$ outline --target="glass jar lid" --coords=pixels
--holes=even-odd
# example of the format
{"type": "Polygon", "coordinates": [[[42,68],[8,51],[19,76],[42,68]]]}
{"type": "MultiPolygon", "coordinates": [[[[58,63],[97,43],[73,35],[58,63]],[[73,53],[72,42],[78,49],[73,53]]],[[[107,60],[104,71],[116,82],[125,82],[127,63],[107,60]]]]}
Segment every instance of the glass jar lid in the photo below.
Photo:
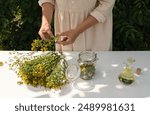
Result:
{"type": "Polygon", "coordinates": [[[89,81],[85,80],[84,80],[80,78],[76,79],[77,80],[73,83],[73,87],[81,91],[89,91],[94,89],[95,88],[93,80],[87,80],[89,81]]]}
{"type": "Polygon", "coordinates": [[[84,51],[79,53],[79,57],[78,61],[81,62],[93,62],[97,60],[97,54],[95,52],[89,51],[84,51]]]}

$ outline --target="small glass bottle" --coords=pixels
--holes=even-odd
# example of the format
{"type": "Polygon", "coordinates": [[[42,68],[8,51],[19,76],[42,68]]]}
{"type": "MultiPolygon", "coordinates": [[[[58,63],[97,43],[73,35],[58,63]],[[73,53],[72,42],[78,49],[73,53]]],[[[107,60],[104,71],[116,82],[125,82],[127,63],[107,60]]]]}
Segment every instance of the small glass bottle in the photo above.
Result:
{"type": "Polygon", "coordinates": [[[118,78],[121,82],[127,85],[128,85],[132,84],[135,80],[135,77],[132,69],[132,65],[135,61],[135,59],[130,57],[129,57],[127,62],[126,65],[123,70],[120,74],[118,78]]]}
{"type": "Polygon", "coordinates": [[[95,52],[89,51],[83,51],[85,52],[80,52],[79,55],[78,61],[80,68],[80,78],[85,79],[83,80],[88,80],[92,79],[95,75],[95,70],[96,70],[95,66],[97,58],[97,54],[95,52]]]}

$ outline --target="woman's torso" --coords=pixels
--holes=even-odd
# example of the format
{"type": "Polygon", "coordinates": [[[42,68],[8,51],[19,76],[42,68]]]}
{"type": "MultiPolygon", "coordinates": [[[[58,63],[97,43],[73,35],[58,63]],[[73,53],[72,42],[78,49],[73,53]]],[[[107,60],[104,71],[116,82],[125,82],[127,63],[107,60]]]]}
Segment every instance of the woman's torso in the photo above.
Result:
{"type": "MultiPolygon", "coordinates": [[[[67,31],[71,29],[73,29],[80,25],[90,14],[96,7],[97,3],[98,0],[55,0],[55,34],[67,31]]],[[[99,23],[93,26],[80,34],[74,43],[69,45],[63,46],[56,44],[56,50],[71,51],[93,50],[95,51],[106,50],[110,50],[112,41],[111,43],[112,34],[111,36],[112,31],[111,26],[112,28],[111,16],[110,19],[105,22],[107,23],[99,23]]]]}
{"type": "Polygon", "coordinates": [[[69,12],[67,11],[78,12],[85,11],[89,10],[89,11],[94,9],[95,8],[96,2],[98,0],[56,0],[57,11],[58,10],[65,11],[69,12]]]}

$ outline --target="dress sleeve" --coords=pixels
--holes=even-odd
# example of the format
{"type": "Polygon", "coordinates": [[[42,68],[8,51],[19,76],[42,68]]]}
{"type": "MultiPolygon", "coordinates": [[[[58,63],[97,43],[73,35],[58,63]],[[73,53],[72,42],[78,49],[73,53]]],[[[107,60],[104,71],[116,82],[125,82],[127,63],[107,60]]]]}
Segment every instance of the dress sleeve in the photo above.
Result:
{"type": "Polygon", "coordinates": [[[103,23],[103,21],[104,23],[107,18],[108,17],[111,15],[113,7],[115,3],[115,0],[97,0],[99,1],[98,5],[91,13],[91,15],[97,19],[98,21],[103,23]]]}
{"type": "Polygon", "coordinates": [[[55,4],[55,0],[39,0],[38,2],[40,6],[44,3],[50,3],[54,5],[55,4]]]}

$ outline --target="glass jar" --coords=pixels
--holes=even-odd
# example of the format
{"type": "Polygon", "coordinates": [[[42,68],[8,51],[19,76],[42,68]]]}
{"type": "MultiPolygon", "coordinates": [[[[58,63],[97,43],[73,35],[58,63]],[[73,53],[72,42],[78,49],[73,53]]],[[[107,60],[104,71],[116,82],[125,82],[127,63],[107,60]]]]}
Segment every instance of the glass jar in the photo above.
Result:
{"type": "Polygon", "coordinates": [[[92,79],[95,75],[95,70],[96,70],[95,66],[97,58],[97,54],[95,52],[89,51],[83,51],[85,52],[80,52],[79,55],[78,61],[80,68],[80,78],[85,79],[83,80],[88,80],[92,79]]]}

